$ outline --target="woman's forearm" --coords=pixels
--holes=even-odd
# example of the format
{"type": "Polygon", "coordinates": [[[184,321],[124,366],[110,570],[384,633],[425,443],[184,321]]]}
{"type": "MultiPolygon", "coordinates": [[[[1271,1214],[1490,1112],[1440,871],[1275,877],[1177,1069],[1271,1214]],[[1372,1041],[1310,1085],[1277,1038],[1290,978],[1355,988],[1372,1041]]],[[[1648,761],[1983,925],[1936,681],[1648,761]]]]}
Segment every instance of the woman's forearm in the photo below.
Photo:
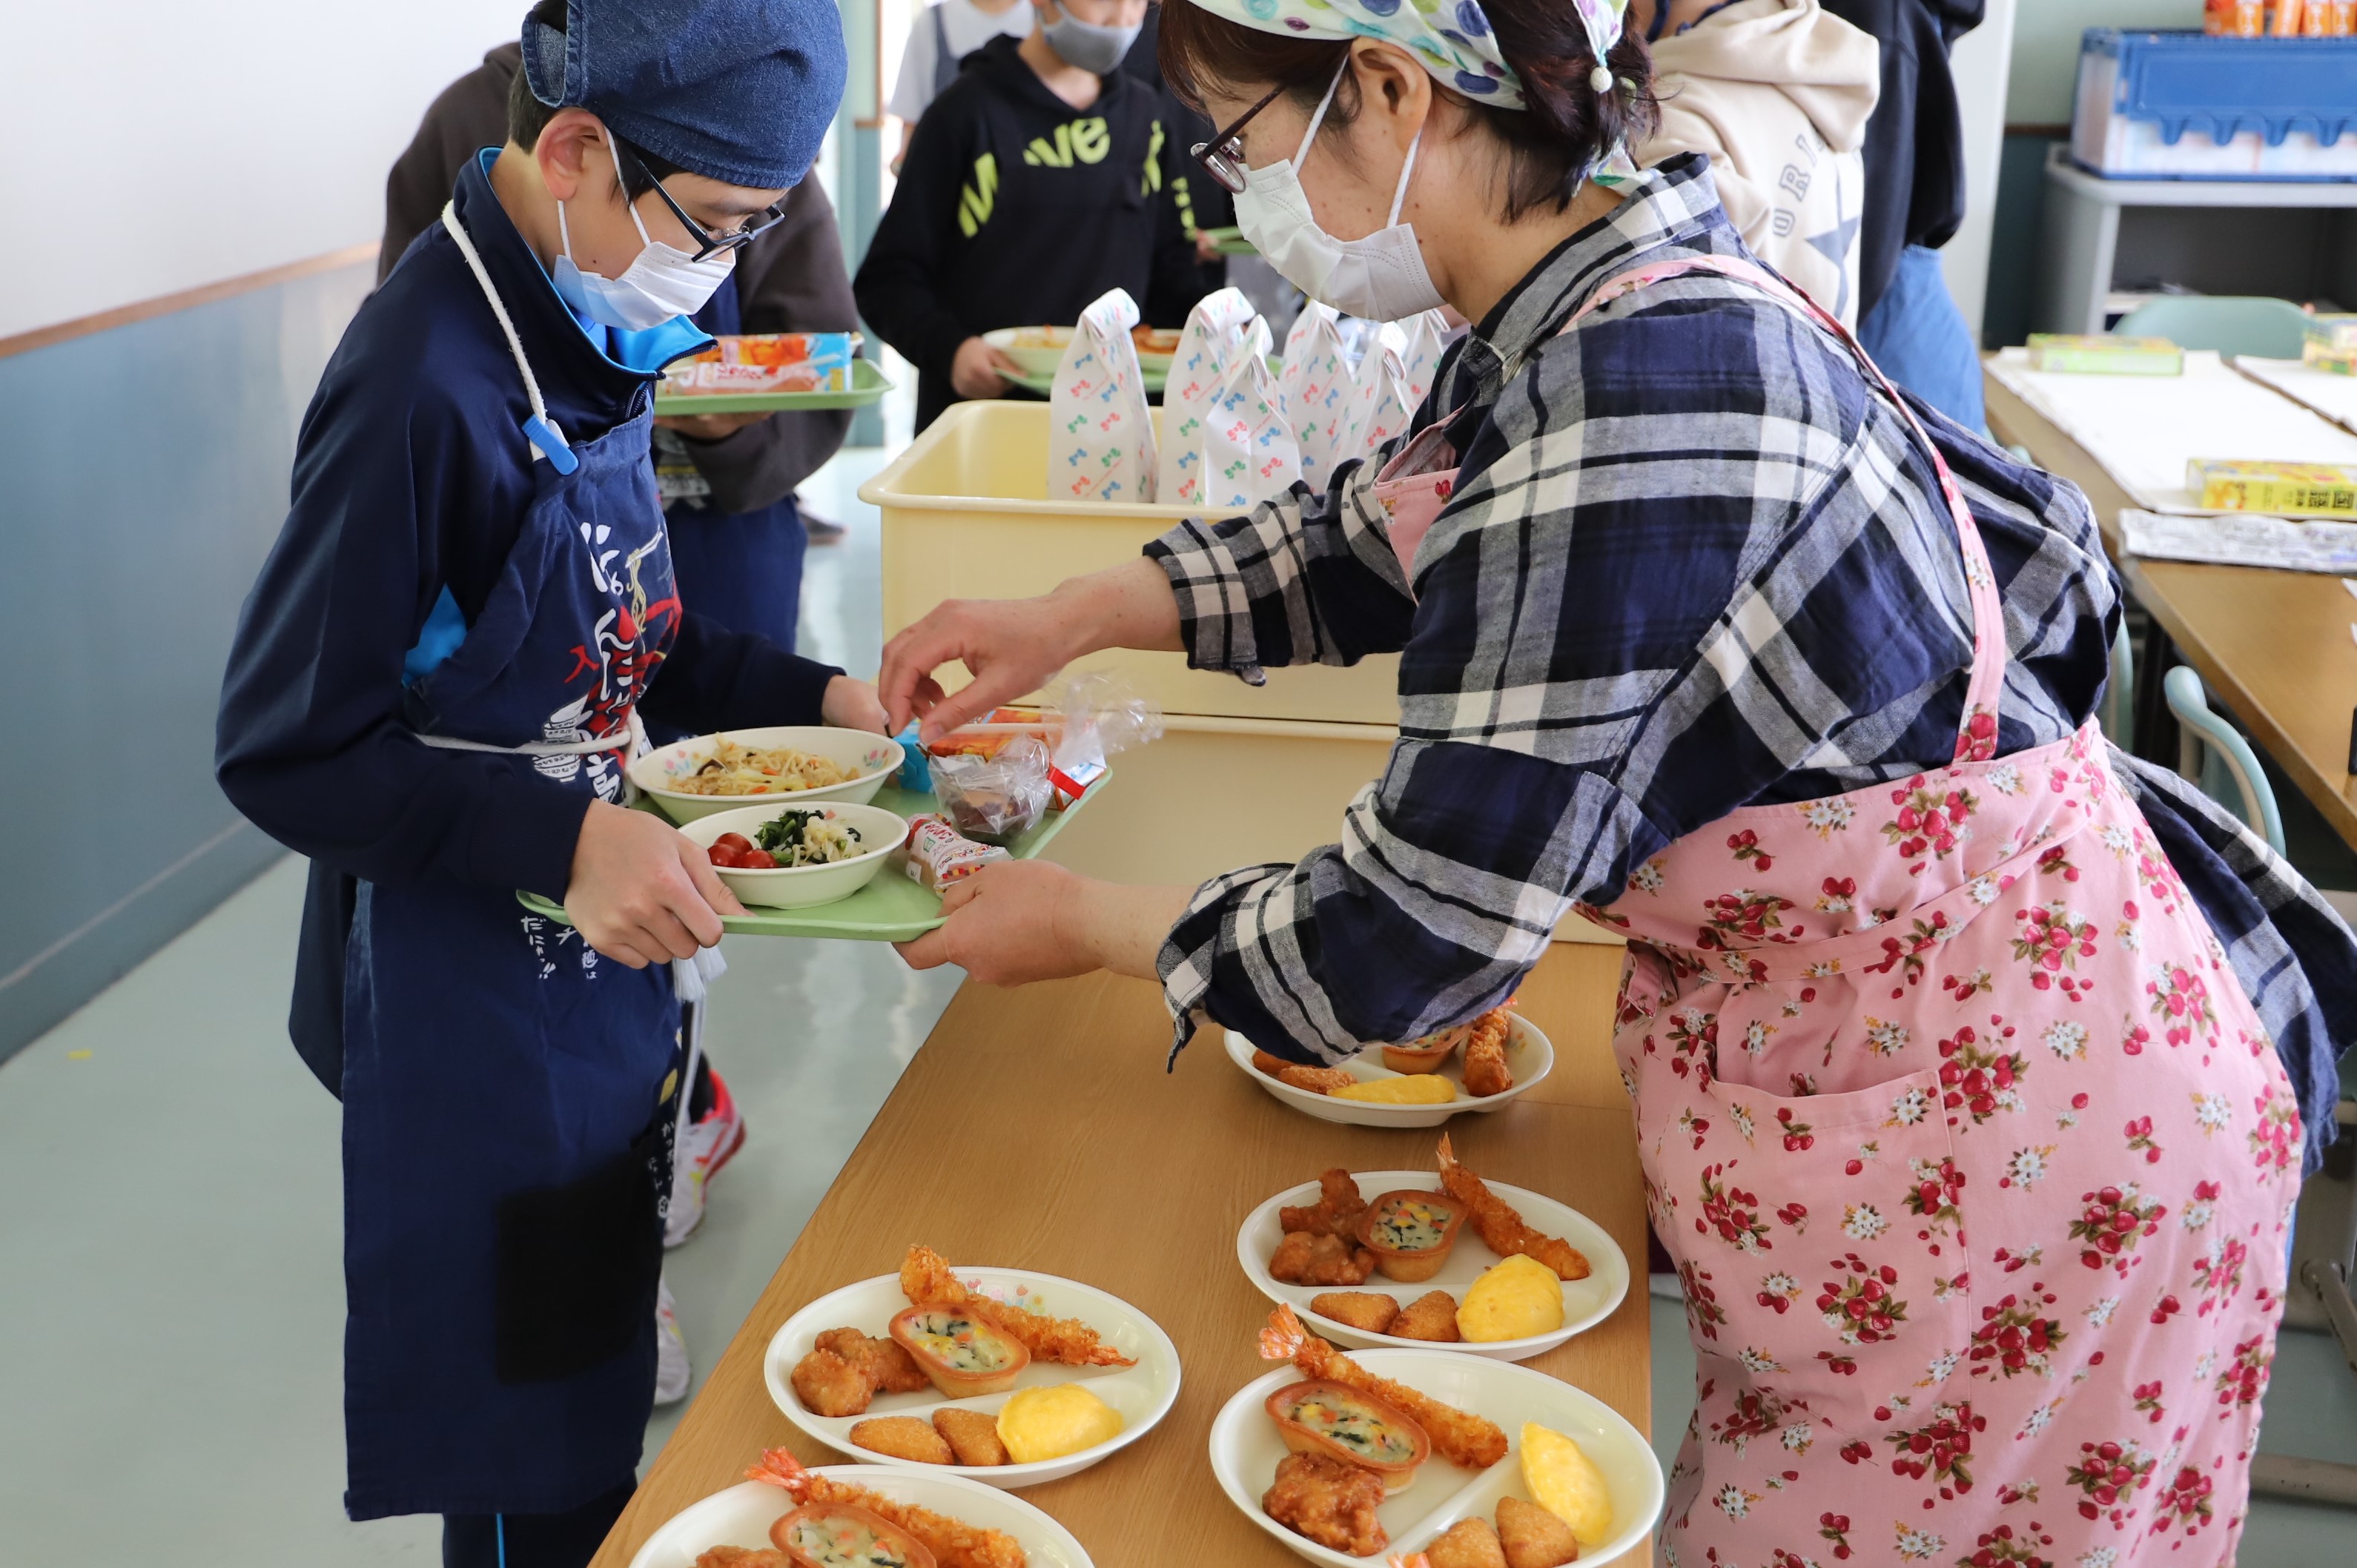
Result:
{"type": "Polygon", "coordinates": [[[1183,886],[1134,886],[1083,878],[1064,910],[1064,939],[1096,968],[1135,978],[1158,979],[1157,958],[1170,930],[1186,909],[1195,889],[1183,886]]]}
{"type": "Polygon", "coordinates": [[[1168,575],[1156,562],[1140,555],[1114,567],[1068,579],[1046,596],[1049,607],[1067,619],[1071,659],[1111,649],[1160,651],[1184,651],[1178,604],[1168,575]]]}

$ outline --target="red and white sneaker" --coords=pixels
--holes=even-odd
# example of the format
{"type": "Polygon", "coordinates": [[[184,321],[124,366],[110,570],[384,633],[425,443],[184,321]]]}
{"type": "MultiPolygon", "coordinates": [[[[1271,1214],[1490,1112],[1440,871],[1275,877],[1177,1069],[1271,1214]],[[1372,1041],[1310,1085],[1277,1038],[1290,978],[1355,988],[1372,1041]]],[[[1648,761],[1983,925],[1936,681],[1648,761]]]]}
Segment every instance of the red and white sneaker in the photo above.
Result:
{"type": "Polygon", "coordinates": [[[698,1226],[705,1213],[708,1183],[741,1146],[745,1138],[745,1123],[721,1075],[716,1069],[710,1073],[714,1101],[705,1115],[686,1127],[674,1158],[674,1172],[663,1244],[668,1248],[681,1245],[698,1226]]]}

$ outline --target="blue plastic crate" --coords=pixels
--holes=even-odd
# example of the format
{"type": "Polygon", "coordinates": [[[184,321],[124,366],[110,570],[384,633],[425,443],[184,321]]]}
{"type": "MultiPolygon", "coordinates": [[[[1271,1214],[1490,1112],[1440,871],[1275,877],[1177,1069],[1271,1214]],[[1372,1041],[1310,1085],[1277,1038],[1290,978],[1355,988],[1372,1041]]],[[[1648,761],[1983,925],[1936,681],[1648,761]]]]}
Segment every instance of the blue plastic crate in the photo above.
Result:
{"type": "Polygon", "coordinates": [[[2105,177],[2290,180],[2357,180],[2357,38],[2245,38],[2207,36],[2196,31],[2135,31],[2093,27],[2083,33],[2073,125],[2072,158],[2090,172],[2105,177]]]}

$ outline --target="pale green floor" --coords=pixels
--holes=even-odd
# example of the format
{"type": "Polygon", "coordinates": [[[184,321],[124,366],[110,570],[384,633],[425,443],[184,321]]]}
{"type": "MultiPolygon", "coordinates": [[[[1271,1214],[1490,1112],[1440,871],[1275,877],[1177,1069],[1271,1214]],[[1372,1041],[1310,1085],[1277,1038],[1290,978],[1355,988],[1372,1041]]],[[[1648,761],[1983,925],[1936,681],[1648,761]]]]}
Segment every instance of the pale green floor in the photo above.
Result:
{"type": "MultiPolygon", "coordinates": [[[[436,1525],[417,1518],[353,1526],[341,1518],[339,1197],[336,1106],[295,1058],[283,1032],[302,868],[285,862],[0,1070],[0,1568],[169,1563],[175,1568],[340,1567],[438,1563],[436,1525]]],[[[736,940],[715,998],[708,1043],[748,1117],[749,1141],[718,1184],[705,1227],[668,1264],[691,1348],[706,1365],[745,1315],[954,989],[954,974],[910,975],[884,947],[736,940]]],[[[804,492],[821,512],[854,525],[846,544],[812,553],[805,607],[806,649],[866,673],[877,656],[875,519],[849,492],[879,461],[872,452],[848,454],[804,492]]],[[[2357,1386],[2326,1340],[2287,1335],[2266,1407],[2266,1447],[2357,1462],[2357,1386]]],[[[2318,1568],[2357,1562],[2357,1514],[2260,1503],[2243,1558],[2244,1568],[2318,1568]]],[[[1678,1306],[1652,1303],[1657,1444],[1668,1461],[1690,1408],[1692,1362],[1678,1306]]],[[[670,1416],[649,1427],[650,1455],[670,1432],[670,1416]]]]}

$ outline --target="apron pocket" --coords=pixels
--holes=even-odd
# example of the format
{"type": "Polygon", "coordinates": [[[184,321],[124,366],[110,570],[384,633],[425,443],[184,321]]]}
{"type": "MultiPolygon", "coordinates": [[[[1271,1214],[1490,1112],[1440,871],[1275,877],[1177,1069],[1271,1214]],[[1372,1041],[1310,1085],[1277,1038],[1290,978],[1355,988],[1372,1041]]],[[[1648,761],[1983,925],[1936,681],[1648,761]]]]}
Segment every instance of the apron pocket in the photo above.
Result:
{"type": "Polygon", "coordinates": [[[500,1382],[514,1384],[563,1380],[596,1368],[632,1347],[651,1326],[662,1260],[657,1171],[667,1157],[671,1125],[666,1110],[623,1152],[567,1186],[516,1193],[499,1204],[495,1292],[495,1371],[500,1382]]]}

